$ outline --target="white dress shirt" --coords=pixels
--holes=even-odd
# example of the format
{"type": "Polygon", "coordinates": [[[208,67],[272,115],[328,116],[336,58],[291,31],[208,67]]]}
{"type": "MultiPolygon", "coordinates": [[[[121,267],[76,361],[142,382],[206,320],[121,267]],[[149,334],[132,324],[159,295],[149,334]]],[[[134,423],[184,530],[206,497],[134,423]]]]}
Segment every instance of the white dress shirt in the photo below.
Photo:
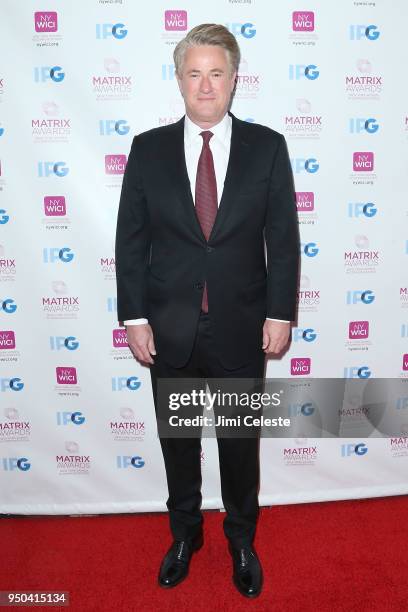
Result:
{"type": "MultiPolygon", "coordinates": [[[[209,141],[209,145],[213,156],[217,188],[217,200],[219,205],[222,195],[228,163],[230,151],[232,124],[231,116],[227,113],[219,123],[211,127],[210,131],[214,134],[209,141]]],[[[198,162],[201,152],[203,144],[203,140],[200,134],[204,130],[185,115],[184,130],[184,146],[186,166],[190,184],[191,192],[195,200],[195,186],[198,162]]],[[[143,318],[123,321],[124,325],[135,325],[148,323],[148,319],[143,318]]],[[[268,319],[277,321],[288,322],[278,319],[268,319]]]]}

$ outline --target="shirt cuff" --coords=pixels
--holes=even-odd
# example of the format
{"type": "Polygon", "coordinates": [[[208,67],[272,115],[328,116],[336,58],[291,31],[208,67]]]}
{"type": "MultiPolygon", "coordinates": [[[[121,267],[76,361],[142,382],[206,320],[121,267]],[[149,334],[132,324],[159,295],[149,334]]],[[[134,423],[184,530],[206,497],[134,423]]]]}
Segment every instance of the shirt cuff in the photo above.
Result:
{"type": "Polygon", "coordinates": [[[267,317],[266,319],[268,320],[281,322],[290,323],[290,321],[278,319],[272,318],[267,317]]]}
{"type": "Polygon", "coordinates": [[[128,320],[123,321],[123,324],[126,325],[138,325],[147,324],[148,322],[149,321],[145,318],[140,318],[136,319],[128,320]]]}

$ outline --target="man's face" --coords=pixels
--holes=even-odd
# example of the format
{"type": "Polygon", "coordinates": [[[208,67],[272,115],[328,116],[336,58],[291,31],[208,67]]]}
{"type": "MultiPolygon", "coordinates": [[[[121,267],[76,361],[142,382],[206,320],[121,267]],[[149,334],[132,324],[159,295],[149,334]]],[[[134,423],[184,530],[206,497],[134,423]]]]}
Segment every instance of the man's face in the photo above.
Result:
{"type": "Polygon", "coordinates": [[[182,74],[177,76],[179,87],[184,100],[187,114],[192,121],[204,128],[210,128],[221,120],[227,111],[237,72],[231,73],[227,52],[221,47],[212,45],[193,46],[186,50],[182,67],[182,74]]]}

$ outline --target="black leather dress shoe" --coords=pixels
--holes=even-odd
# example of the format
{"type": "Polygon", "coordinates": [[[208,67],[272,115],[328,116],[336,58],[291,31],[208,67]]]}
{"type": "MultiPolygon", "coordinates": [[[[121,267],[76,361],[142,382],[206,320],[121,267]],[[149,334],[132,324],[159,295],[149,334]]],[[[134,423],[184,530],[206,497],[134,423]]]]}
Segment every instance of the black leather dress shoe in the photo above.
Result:
{"type": "Polygon", "coordinates": [[[263,581],[262,567],[253,546],[237,549],[233,548],[230,543],[229,548],[233,561],[233,582],[240,593],[245,596],[251,598],[257,597],[261,593],[263,581]]]}
{"type": "Polygon", "coordinates": [[[167,552],[162,562],[159,573],[158,581],[160,586],[164,588],[174,587],[187,577],[189,569],[190,560],[193,553],[201,548],[203,544],[203,538],[202,535],[193,540],[175,540],[167,552]]]}

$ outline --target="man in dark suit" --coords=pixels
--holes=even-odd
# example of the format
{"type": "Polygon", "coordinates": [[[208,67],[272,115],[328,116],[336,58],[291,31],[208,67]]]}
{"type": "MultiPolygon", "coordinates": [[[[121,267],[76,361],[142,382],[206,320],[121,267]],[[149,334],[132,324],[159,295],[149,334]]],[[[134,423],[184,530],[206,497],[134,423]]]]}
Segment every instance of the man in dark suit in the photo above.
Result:
{"type": "MultiPolygon", "coordinates": [[[[284,136],[266,127],[241,121],[228,111],[235,85],[240,56],[236,40],[223,25],[205,24],[195,27],[177,46],[174,53],[177,80],[185,103],[186,115],[176,123],[140,134],[134,138],[124,177],[118,215],[116,246],[118,317],[126,326],[129,345],[137,359],[150,365],[156,412],[158,382],[163,378],[203,379],[220,378],[260,378],[264,376],[265,354],[278,353],[286,346],[295,312],[299,252],[296,210],[291,170],[284,136]]],[[[259,463],[259,438],[219,438],[218,443],[222,496],[226,514],[224,532],[229,541],[233,564],[233,582],[243,595],[255,598],[262,590],[262,570],[253,545],[258,513],[259,463]]],[[[200,438],[160,438],[169,492],[167,504],[174,541],[164,558],[159,573],[159,585],[173,587],[186,577],[192,553],[202,545],[200,438]]]]}

